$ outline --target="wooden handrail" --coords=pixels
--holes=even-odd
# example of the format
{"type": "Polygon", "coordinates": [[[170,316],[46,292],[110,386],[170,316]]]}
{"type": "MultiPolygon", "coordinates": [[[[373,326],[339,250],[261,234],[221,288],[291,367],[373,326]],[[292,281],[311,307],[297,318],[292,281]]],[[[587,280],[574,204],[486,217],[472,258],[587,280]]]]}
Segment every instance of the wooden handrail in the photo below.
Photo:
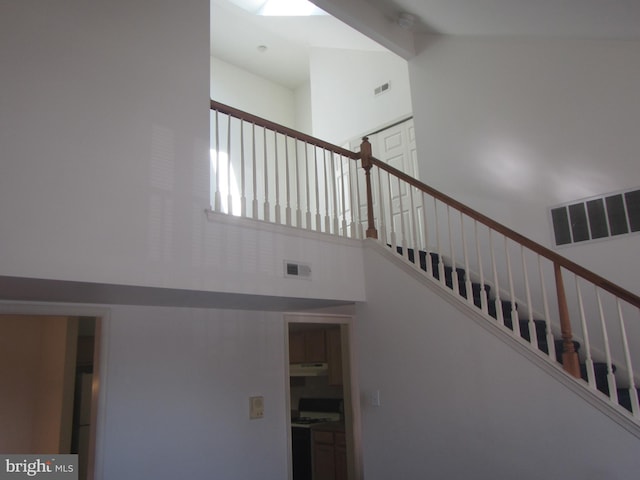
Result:
{"type": "Polygon", "coordinates": [[[290,137],[307,143],[339,154],[345,157],[356,160],[360,158],[360,154],[346,149],[322,140],[287,127],[235,108],[210,99],[210,109],[226,114],[267,129],[286,135],[290,137]]]}
{"type": "Polygon", "coordinates": [[[467,215],[477,221],[550,260],[555,264],[568,270],[634,306],[640,308],[640,297],[564,257],[536,242],[516,232],[460,202],[450,197],[372,156],[367,160],[372,164],[404,181],[467,215]]]}

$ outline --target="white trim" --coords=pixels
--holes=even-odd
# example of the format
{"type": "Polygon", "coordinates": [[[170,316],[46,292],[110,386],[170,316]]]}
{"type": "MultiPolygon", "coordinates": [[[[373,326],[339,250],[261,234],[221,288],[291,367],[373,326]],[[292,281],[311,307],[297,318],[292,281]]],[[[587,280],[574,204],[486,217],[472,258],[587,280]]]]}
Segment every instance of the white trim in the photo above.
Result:
{"type": "Polygon", "coordinates": [[[204,210],[207,218],[210,222],[227,224],[263,232],[276,233],[293,237],[324,241],[334,243],[341,245],[356,246],[361,246],[362,239],[339,236],[323,232],[278,224],[256,219],[240,217],[214,211],[209,208],[204,210]]]}
{"type": "MultiPolygon", "coordinates": [[[[29,315],[83,316],[99,318],[101,326],[99,351],[100,355],[98,370],[98,387],[97,410],[95,414],[96,423],[95,428],[95,438],[93,480],[103,480],[104,476],[105,431],[107,422],[106,412],[107,387],[109,348],[109,334],[111,311],[108,307],[77,304],[43,303],[6,301],[0,300],[0,314],[29,315]]],[[[91,472],[88,472],[89,478],[91,478],[91,472]]]]}

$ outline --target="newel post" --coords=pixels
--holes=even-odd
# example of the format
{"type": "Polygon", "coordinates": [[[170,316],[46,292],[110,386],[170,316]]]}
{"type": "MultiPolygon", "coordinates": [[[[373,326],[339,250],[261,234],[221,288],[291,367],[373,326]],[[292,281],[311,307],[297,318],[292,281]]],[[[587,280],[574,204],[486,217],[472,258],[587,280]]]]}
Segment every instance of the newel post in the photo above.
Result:
{"type": "Polygon", "coordinates": [[[563,369],[570,374],[577,378],[581,378],[580,368],[578,356],[574,346],[572,335],[572,331],[566,296],[562,278],[561,267],[557,262],[554,262],[554,269],[556,285],[558,304],[563,348],[562,349],[562,357],[563,369]]]}
{"type": "Polygon", "coordinates": [[[377,231],[375,227],[373,208],[373,199],[370,175],[370,171],[372,167],[371,159],[372,155],[372,149],[367,137],[363,137],[360,149],[360,153],[362,166],[365,171],[366,190],[367,200],[367,210],[368,226],[366,232],[366,237],[377,239],[378,235],[377,231]]]}

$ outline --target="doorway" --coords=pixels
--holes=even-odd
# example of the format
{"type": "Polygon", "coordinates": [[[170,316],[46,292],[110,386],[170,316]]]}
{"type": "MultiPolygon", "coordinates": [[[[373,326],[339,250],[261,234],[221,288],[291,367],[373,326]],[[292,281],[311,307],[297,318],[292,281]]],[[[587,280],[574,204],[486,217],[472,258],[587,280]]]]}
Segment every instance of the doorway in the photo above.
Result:
{"type": "Polygon", "coordinates": [[[1,314],[0,319],[0,381],[3,385],[3,394],[0,398],[0,451],[5,453],[28,454],[78,454],[78,479],[91,480],[93,476],[93,463],[95,440],[95,424],[97,401],[97,369],[98,349],[101,321],[95,317],[12,314],[1,314]]]}
{"type": "Polygon", "coordinates": [[[287,396],[290,413],[290,480],[337,480],[357,478],[354,418],[358,407],[353,401],[350,353],[350,331],[352,317],[346,316],[307,315],[286,315],[288,384],[287,396]]]}

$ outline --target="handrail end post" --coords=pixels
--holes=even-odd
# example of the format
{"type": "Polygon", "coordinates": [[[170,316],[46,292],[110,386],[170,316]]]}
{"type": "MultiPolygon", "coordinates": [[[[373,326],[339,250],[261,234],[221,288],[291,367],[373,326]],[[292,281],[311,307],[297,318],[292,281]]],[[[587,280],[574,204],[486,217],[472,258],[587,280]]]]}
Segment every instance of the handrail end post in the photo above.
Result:
{"type": "Polygon", "coordinates": [[[577,379],[581,379],[581,374],[579,360],[577,352],[574,351],[570,352],[566,351],[566,349],[563,349],[562,356],[562,362],[564,371],[565,371],[577,379]]]}

